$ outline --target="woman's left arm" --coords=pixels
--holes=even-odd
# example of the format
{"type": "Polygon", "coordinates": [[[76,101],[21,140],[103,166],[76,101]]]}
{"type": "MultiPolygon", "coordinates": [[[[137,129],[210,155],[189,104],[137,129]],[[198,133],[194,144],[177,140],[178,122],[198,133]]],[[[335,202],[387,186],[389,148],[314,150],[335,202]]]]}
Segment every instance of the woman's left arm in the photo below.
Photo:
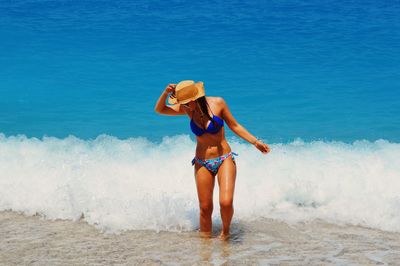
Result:
{"type": "Polygon", "coordinates": [[[270,149],[268,145],[264,143],[249,132],[241,125],[235,119],[230,111],[228,106],[223,98],[219,99],[221,106],[222,104],[222,112],[223,118],[230,129],[236,134],[240,137],[252,144],[263,153],[267,153],[271,150],[270,149]]]}

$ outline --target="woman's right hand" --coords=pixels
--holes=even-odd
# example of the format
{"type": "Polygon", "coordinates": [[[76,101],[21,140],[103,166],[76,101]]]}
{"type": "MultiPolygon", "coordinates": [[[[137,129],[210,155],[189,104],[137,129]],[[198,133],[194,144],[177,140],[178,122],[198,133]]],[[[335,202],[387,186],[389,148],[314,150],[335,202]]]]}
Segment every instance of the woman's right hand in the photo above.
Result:
{"type": "Polygon", "coordinates": [[[262,152],[263,153],[269,153],[270,151],[270,149],[268,145],[259,140],[256,140],[255,144],[254,144],[256,148],[262,152]]]}
{"type": "Polygon", "coordinates": [[[176,84],[168,84],[168,85],[165,89],[165,91],[166,93],[170,93],[174,91],[175,90],[176,84]]]}

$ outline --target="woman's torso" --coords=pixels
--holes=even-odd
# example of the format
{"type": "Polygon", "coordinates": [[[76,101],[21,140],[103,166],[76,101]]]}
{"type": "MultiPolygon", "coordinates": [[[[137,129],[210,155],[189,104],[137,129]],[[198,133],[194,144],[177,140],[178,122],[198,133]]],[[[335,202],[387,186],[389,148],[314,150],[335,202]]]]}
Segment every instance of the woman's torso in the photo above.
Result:
{"type": "MultiPolygon", "coordinates": [[[[231,149],[228,143],[225,138],[225,130],[223,125],[215,134],[205,132],[200,136],[196,136],[197,142],[195,157],[202,159],[206,159],[218,157],[231,151],[231,149]]],[[[217,116],[223,120],[222,110],[223,106],[218,104],[217,97],[206,97],[207,102],[211,111],[209,110],[210,117],[217,116]]],[[[199,112],[193,112],[187,111],[187,114],[192,121],[200,128],[207,128],[211,122],[205,115],[206,119],[202,118],[204,123],[202,126],[202,121],[199,112]]]]}

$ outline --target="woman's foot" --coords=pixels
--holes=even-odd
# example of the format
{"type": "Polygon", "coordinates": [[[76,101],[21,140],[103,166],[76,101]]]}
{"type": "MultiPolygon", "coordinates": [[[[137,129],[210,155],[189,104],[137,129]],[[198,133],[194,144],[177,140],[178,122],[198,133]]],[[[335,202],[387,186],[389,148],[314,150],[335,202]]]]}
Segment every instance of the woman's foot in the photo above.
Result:
{"type": "Polygon", "coordinates": [[[230,236],[230,234],[228,233],[221,232],[218,238],[221,240],[228,240],[230,236]]]}
{"type": "Polygon", "coordinates": [[[199,233],[201,238],[211,238],[212,234],[211,230],[210,232],[206,232],[200,231],[199,233]]]}

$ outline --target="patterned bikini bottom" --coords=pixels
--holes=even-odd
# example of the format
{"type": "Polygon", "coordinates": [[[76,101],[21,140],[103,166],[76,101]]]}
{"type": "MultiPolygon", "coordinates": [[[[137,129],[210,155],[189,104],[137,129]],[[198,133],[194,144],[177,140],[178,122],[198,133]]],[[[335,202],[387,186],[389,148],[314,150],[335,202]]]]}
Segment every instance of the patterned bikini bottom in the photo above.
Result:
{"type": "Polygon", "coordinates": [[[192,161],[192,165],[194,165],[196,161],[203,166],[204,166],[210,171],[215,174],[217,173],[220,166],[224,160],[230,156],[232,156],[232,160],[235,161],[234,155],[237,156],[238,156],[238,154],[233,152],[230,152],[228,153],[216,158],[206,159],[201,159],[194,157],[192,161]]]}

